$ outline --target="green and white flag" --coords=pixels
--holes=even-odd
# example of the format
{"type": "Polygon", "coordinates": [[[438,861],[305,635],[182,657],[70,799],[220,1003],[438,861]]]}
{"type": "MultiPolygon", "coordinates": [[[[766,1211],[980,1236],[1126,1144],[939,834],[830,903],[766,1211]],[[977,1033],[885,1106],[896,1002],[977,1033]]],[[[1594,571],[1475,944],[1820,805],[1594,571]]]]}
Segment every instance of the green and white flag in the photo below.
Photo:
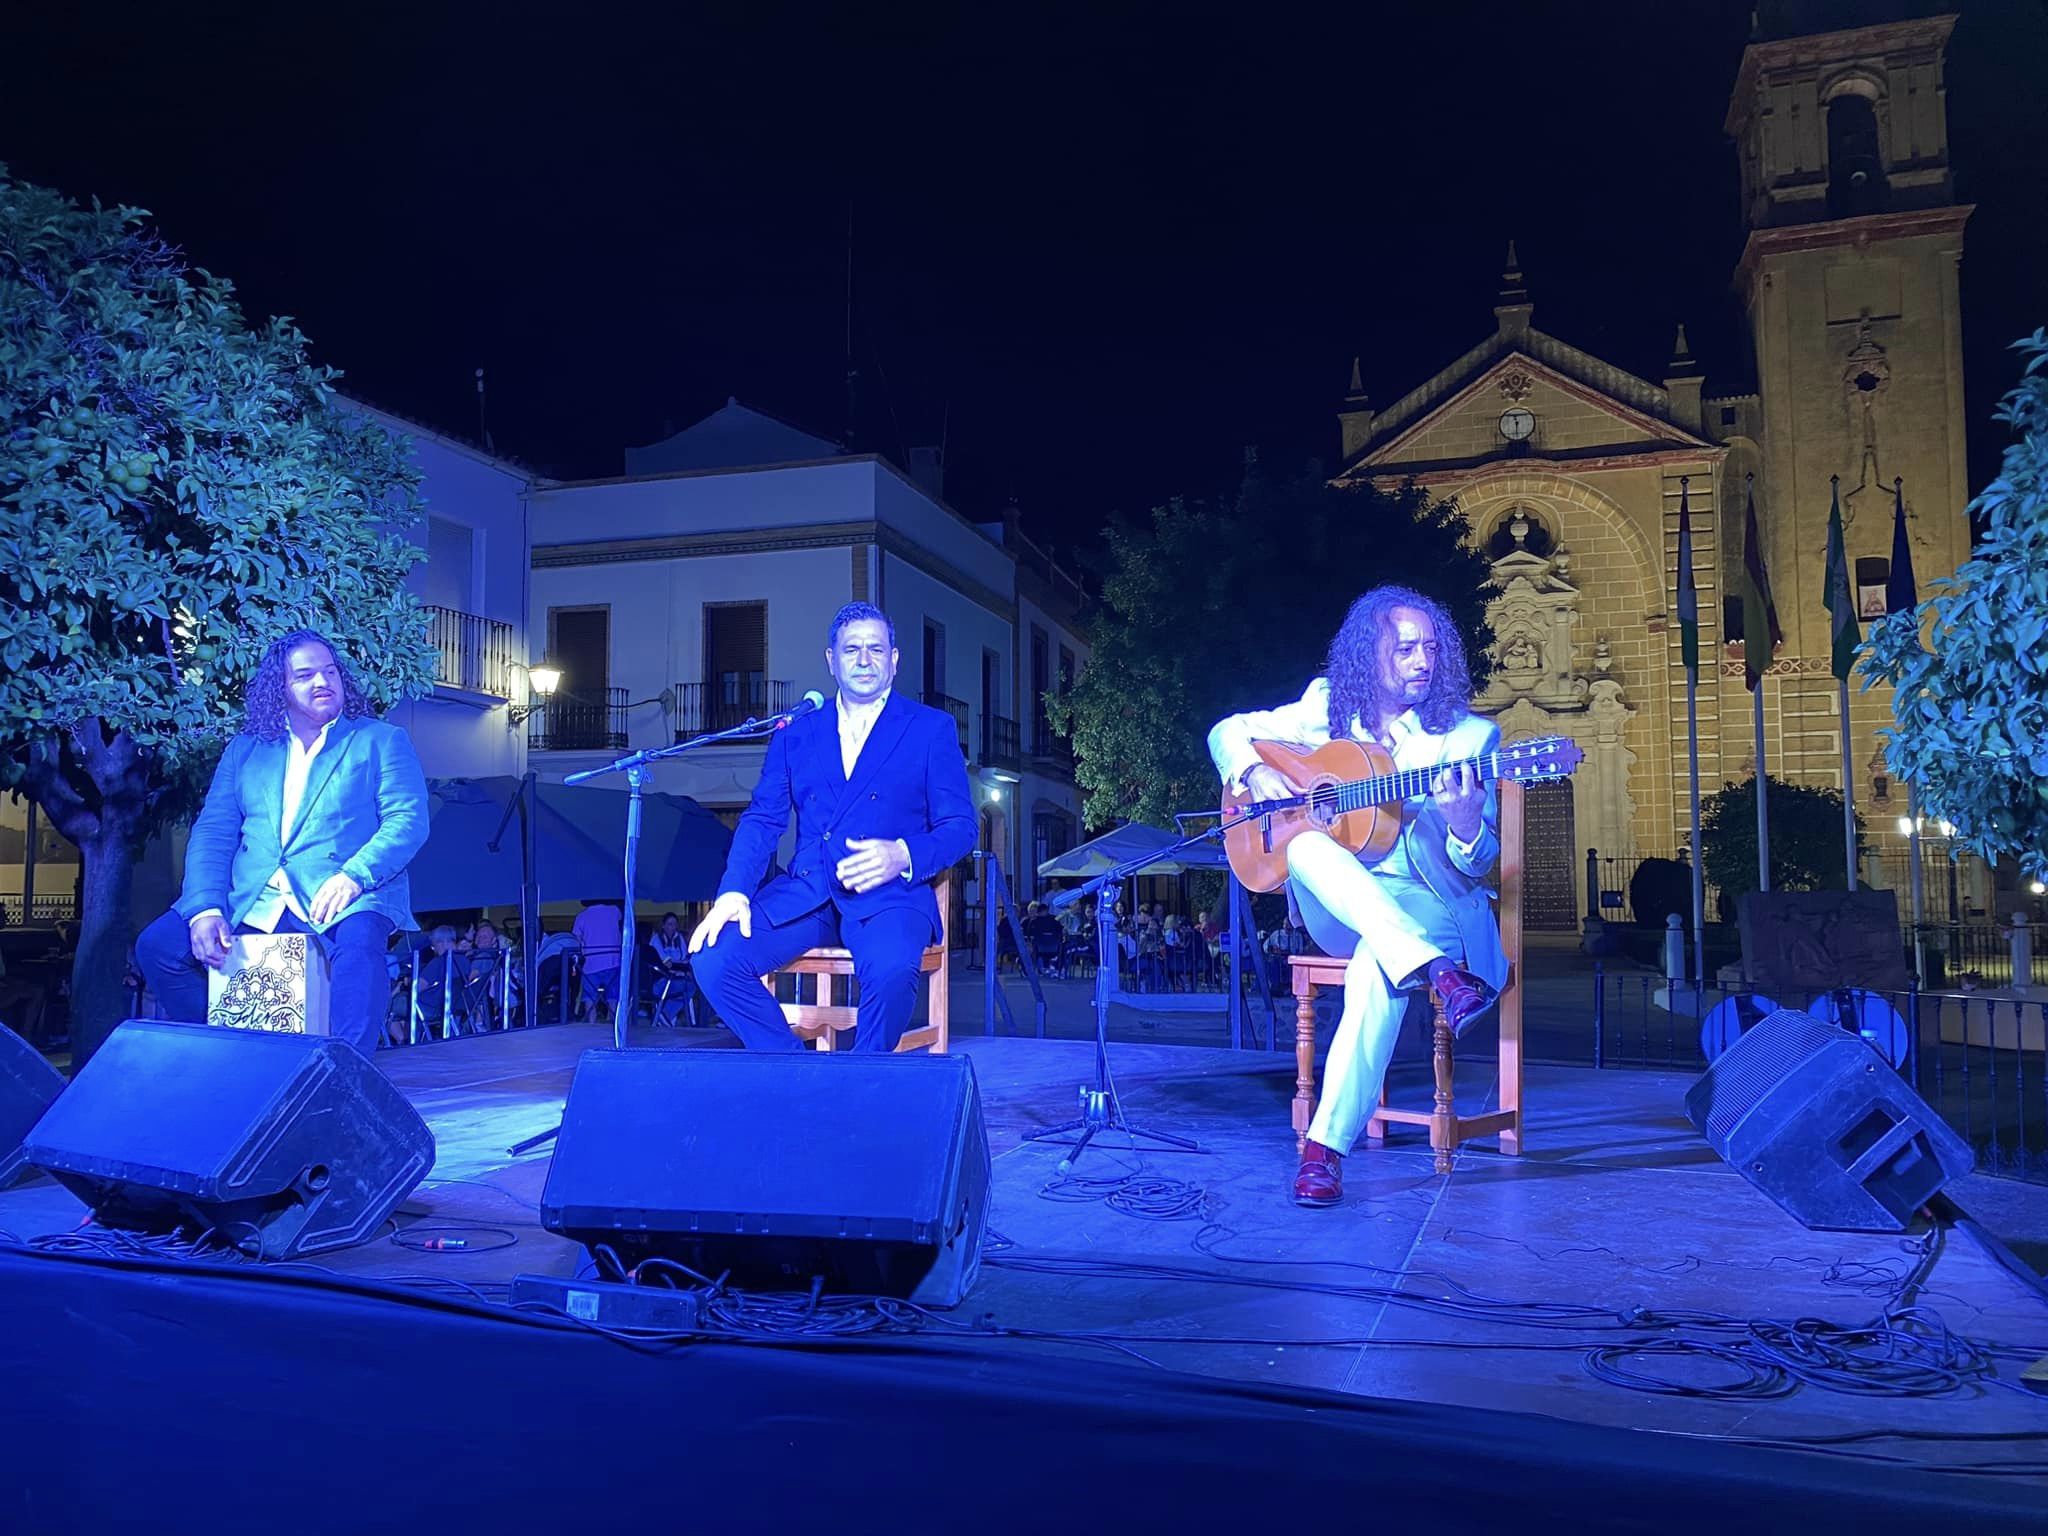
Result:
{"type": "Polygon", "coordinates": [[[1847,562],[1839,494],[1839,482],[1836,478],[1828,528],[1824,603],[1831,617],[1832,651],[1832,671],[1836,678],[1846,681],[1851,677],[1860,641],[1857,605],[1847,562]]]}

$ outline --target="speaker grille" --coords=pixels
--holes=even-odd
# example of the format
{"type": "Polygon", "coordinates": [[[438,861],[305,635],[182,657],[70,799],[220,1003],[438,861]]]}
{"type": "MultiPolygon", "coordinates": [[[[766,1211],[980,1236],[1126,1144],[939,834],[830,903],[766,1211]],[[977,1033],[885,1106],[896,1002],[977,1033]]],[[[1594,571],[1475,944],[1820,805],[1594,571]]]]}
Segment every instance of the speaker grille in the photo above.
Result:
{"type": "Polygon", "coordinates": [[[1731,1135],[1774,1087],[1819,1052],[1846,1037],[1841,1029],[1797,1010],[1780,1009],[1743,1034],[1710,1070],[1712,1092],[1703,1129],[1711,1144],[1723,1148],[1731,1135]]]}

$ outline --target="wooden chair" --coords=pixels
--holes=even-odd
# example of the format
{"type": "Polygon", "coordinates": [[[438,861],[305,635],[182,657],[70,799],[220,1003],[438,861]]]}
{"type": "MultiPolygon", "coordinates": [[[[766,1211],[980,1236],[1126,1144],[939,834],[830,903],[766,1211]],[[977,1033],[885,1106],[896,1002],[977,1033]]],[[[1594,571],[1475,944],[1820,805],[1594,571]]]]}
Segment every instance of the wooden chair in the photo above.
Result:
{"type": "MultiPolygon", "coordinates": [[[[780,1004],[793,1032],[822,1052],[835,1051],[837,1033],[854,1030],[858,1011],[846,1001],[855,967],[850,952],[843,948],[819,948],[808,951],[762,980],[772,993],[777,973],[815,977],[815,1001],[780,1004]]],[[[940,915],[941,932],[937,944],[927,947],[920,958],[919,969],[926,979],[926,1021],[906,1030],[896,1046],[897,1052],[924,1049],[936,1054],[948,1054],[950,1043],[950,957],[948,928],[951,908],[952,872],[948,870],[933,884],[940,915]]],[[[803,983],[798,982],[800,1000],[803,983]]]]}
{"type": "MultiPolygon", "coordinates": [[[[1379,1110],[1367,1124],[1367,1139],[1381,1141],[1390,1122],[1428,1127],[1436,1174],[1449,1174],[1454,1151],[1465,1141],[1497,1134],[1502,1153],[1518,1156],[1521,1150],[1522,1026],[1522,944],[1521,909],[1524,853],[1524,806],[1522,785],[1504,780],[1499,787],[1501,856],[1498,920],[1510,972],[1497,1002],[1499,1022],[1499,1110],[1479,1115],[1459,1115],[1453,1097],[1454,1039],[1440,1001],[1432,988],[1434,1102],[1428,1110],[1389,1107],[1383,1083],[1379,1110]]],[[[1342,986],[1349,957],[1295,956],[1289,958],[1296,1009],[1297,1086],[1291,1107],[1298,1151],[1304,1149],[1317,1104],[1315,1061],[1316,998],[1322,986],[1342,986]]]]}

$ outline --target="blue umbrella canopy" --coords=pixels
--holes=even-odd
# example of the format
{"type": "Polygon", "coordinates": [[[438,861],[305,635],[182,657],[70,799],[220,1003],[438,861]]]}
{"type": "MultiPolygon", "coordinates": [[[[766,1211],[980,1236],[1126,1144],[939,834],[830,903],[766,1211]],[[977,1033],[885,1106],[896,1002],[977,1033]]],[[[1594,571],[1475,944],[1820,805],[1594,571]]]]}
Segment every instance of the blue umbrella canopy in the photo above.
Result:
{"type": "MultiPolygon", "coordinates": [[[[428,911],[520,903],[523,878],[521,830],[517,803],[522,781],[510,776],[429,781],[429,841],[409,868],[413,906],[428,911]]],[[[619,898],[623,889],[623,857],[629,796],[625,791],[545,783],[536,785],[537,852],[534,876],[539,901],[619,898]]],[[[636,895],[645,900],[684,902],[715,898],[729,848],[731,832],[712,813],[685,796],[644,792],[636,895]]]]}
{"type": "Polygon", "coordinates": [[[1138,873],[1176,874],[1192,870],[1222,869],[1227,863],[1220,841],[1212,838],[1170,855],[1163,852],[1181,840],[1180,834],[1145,824],[1128,823],[1039,864],[1037,873],[1044,878],[1093,878],[1138,857],[1154,853],[1155,861],[1142,866],[1138,873]]]}

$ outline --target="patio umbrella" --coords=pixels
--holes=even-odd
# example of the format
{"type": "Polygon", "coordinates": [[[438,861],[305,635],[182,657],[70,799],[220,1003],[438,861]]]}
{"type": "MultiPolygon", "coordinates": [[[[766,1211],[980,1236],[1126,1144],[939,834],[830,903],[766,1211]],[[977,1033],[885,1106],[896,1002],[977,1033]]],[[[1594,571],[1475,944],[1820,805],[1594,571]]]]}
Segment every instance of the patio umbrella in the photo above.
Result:
{"type": "Polygon", "coordinates": [[[1091,879],[1148,852],[1158,854],[1155,860],[1144,865],[1137,873],[1170,875],[1199,870],[1220,870],[1227,862],[1220,842],[1212,839],[1169,855],[1163,852],[1181,840],[1177,833],[1139,823],[1128,823],[1039,864],[1037,873],[1043,878],[1070,878],[1091,879]]]}

